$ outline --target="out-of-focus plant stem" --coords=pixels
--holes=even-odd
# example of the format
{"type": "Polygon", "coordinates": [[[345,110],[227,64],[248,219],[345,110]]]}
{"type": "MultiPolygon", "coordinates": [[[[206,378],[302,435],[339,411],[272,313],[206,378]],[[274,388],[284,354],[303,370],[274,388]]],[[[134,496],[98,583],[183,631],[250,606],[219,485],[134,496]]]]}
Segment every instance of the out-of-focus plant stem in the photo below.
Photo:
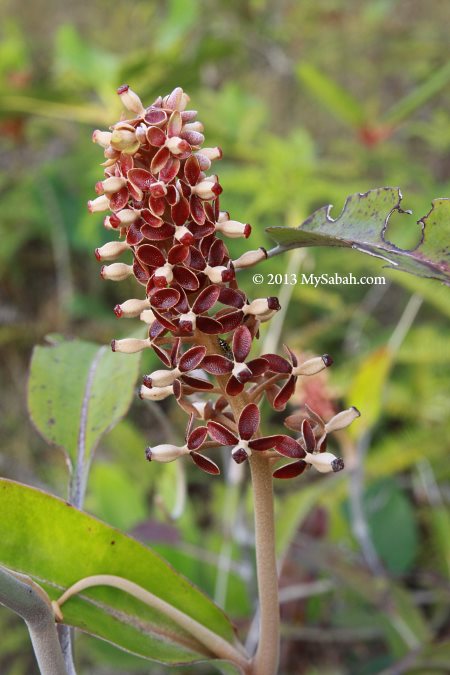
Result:
{"type": "Polygon", "coordinates": [[[58,638],[53,612],[50,600],[43,590],[28,577],[0,566],[0,602],[23,618],[27,626],[39,668],[42,675],[68,675],[58,638]]]}

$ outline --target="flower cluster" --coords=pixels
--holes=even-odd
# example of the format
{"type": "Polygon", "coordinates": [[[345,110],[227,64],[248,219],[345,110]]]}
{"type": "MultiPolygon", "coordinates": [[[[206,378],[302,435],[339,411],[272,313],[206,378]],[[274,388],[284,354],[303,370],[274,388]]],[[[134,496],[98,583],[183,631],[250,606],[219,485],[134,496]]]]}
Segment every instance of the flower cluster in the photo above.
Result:
{"type": "Polygon", "coordinates": [[[97,197],[87,204],[91,212],[105,212],[104,227],[117,232],[118,238],[95,250],[97,260],[110,263],[101,267],[101,277],[118,282],[132,276],[143,289],[143,297],[128,299],[114,308],[117,318],[139,317],[148,327],[148,338],[112,340],[113,351],[131,353],[152,347],[165,367],[145,376],[140,392],[141,398],[156,401],[172,395],[190,416],[184,447],[167,444],[147,448],[147,460],[167,462],[188,454],[200,469],[212,474],[220,473],[217,464],[200,452],[201,448],[231,447],[232,458],[240,464],[255,452],[264,452],[275,457],[296,460],[277,469],[273,475],[287,479],[302,473],[308,465],[322,471],[339,471],[343,466],[342,460],[325,451],[326,433],[347,425],[359,414],[354,408],[340,413],[327,423],[312,411],[291,415],[286,420],[287,427],[301,435],[296,439],[286,435],[261,436],[259,405],[264,397],[276,411],[284,411],[295,390],[298,377],[314,375],[333,363],[328,354],[299,363],[294,353],[286,347],[287,358],[274,354],[264,354],[256,358],[249,357],[261,323],[270,320],[280,308],[276,297],[248,299],[238,286],[235,270],[251,266],[267,257],[264,249],[251,250],[232,261],[223,237],[247,239],[251,233],[251,225],[231,219],[228,212],[220,210],[219,197],[222,191],[217,174],[209,173],[213,161],[222,157],[219,147],[203,148],[203,125],[196,120],[197,112],[186,108],[190,99],[180,87],[145,108],[137,95],[126,84],[117,91],[130,115],[112,126],[110,131],[95,131],[92,140],[104,149],[104,179],[96,184],[97,197]],[[127,251],[133,256],[130,263],[114,262],[127,251]],[[206,425],[194,427],[196,420],[204,421],[206,425]]]}

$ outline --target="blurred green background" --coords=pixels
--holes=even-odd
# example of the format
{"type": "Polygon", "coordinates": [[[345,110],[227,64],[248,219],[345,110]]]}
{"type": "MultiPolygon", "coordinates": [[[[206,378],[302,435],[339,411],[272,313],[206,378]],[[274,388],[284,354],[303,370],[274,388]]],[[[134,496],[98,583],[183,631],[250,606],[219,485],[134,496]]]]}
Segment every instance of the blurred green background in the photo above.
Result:
{"type": "MultiPolygon", "coordinates": [[[[187,91],[205,126],[206,146],[221,145],[225,158],[214,166],[224,190],[220,203],[235,219],[253,224],[250,242],[230,241],[235,258],[249,246],[272,246],[263,228],[273,225],[297,225],[316,208],[332,202],[337,216],[348,194],[382,186],[400,186],[413,216],[395,215],[387,235],[397,245],[412,248],[419,240],[418,219],[429,211],[431,198],[450,196],[450,119],[449,2],[407,0],[276,0],[198,0],[87,2],[3,0],[0,53],[1,197],[0,295],[2,475],[66,496],[67,474],[62,454],[44,443],[26,420],[27,371],[33,345],[54,332],[104,343],[137,330],[137,322],[117,321],[111,307],[134,294],[132,281],[115,285],[100,280],[92,249],[109,239],[98,215],[89,215],[85,205],[101,175],[102,151],[90,141],[93,128],[107,128],[121,113],[116,87],[126,81],[147,104],[179,85],[187,91]]],[[[367,675],[384,672],[448,672],[450,622],[449,442],[450,298],[448,289],[435,282],[383,269],[381,261],[344,249],[310,249],[281,256],[263,264],[258,271],[384,275],[384,286],[252,287],[250,271],[239,277],[251,297],[278,294],[285,311],[260,336],[269,352],[284,342],[299,353],[331,353],[336,361],[329,375],[309,380],[296,398],[327,414],[345,405],[356,404],[364,414],[349,433],[337,439],[350,471],[330,482],[311,475],[277,485],[284,596],[282,674],[367,675]],[[413,614],[416,622],[412,637],[401,640],[391,625],[413,614]],[[395,592],[395,612],[388,602],[395,592]]],[[[223,604],[244,632],[250,625],[255,600],[250,507],[245,481],[234,493],[224,479],[214,481],[187,467],[187,502],[176,520],[178,469],[144,464],[143,448],[164,438],[165,428],[181,439],[185,418],[170,401],[158,407],[136,400],[127,418],[103,440],[91,473],[86,509],[141,538],[162,552],[176,567],[223,604]]],[[[81,673],[176,672],[141,661],[81,634],[75,645],[81,673]]],[[[5,610],[1,610],[0,672],[16,675],[36,673],[24,626],[5,610]]],[[[278,419],[266,412],[267,431],[277,429],[278,419]]],[[[156,360],[145,354],[141,372],[154,368],[156,360]]],[[[210,667],[200,666],[185,672],[211,673],[210,667]]]]}

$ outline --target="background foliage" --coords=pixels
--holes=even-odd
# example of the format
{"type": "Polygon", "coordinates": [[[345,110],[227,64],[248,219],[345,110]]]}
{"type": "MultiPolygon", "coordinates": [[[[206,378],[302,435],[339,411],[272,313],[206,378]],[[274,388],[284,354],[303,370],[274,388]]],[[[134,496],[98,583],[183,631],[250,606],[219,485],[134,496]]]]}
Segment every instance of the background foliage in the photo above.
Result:
{"type": "MultiPolygon", "coordinates": [[[[107,127],[120,113],[115,87],[127,81],[147,103],[178,84],[187,90],[205,125],[207,144],[222,146],[225,156],[217,168],[224,190],[221,203],[237,220],[253,223],[251,247],[271,245],[264,227],[299,224],[313,209],[332,202],[337,216],[348,194],[386,185],[402,187],[405,207],[418,217],[428,212],[433,197],[449,196],[449,5],[436,0],[298,1],[145,0],[67,4],[53,0],[1,0],[0,82],[2,241],[0,249],[0,296],[2,475],[66,497],[67,471],[63,452],[47,444],[26,420],[26,383],[32,348],[51,332],[104,344],[135,331],[133,322],[118,322],[110,308],[130,295],[124,285],[101,283],[92,250],[108,238],[99,218],[87,214],[85,204],[101,174],[99,149],[89,140],[94,127],[107,127]]],[[[284,561],[280,585],[287,588],[283,610],[282,673],[370,674],[388,671],[398,660],[406,664],[403,672],[423,672],[448,660],[450,547],[449,542],[449,332],[450,300],[448,289],[437,283],[382,269],[382,262],[346,249],[310,249],[277,257],[259,269],[262,273],[291,271],[386,276],[384,286],[259,286],[257,296],[280,293],[285,313],[261,338],[271,350],[284,341],[298,352],[331,353],[336,361],[328,377],[312,378],[298,395],[326,414],[343,403],[358,405],[364,415],[339,442],[352,471],[331,482],[307,478],[278,485],[279,552],[284,561]],[[397,628],[406,621],[412,643],[397,628]]],[[[145,465],[142,450],[168,436],[180,439],[185,419],[171,403],[158,407],[135,400],[128,417],[101,439],[88,484],[86,510],[149,544],[222,605],[242,629],[248,628],[255,604],[250,511],[245,482],[235,489],[222,480],[212,481],[188,465],[186,478],[178,467],[145,465]]],[[[81,634],[75,647],[81,672],[167,672],[81,634]]],[[[0,671],[17,675],[36,672],[23,625],[1,610],[0,671]]],[[[415,217],[392,218],[388,239],[399,245],[412,248],[420,239],[415,217]]],[[[254,296],[251,274],[242,273],[242,285],[254,296]]],[[[155,364],[146,353],[140,370],[147,373],[155,364]]],[[[237,256],[244,248],[239,239],[230,246],[237,256]]],[[[278,420],[267,415],[268,431],[275,429],[278,420]]],[[[209,667],[197,666],[193,672],[211,672],[209,667]]]]}

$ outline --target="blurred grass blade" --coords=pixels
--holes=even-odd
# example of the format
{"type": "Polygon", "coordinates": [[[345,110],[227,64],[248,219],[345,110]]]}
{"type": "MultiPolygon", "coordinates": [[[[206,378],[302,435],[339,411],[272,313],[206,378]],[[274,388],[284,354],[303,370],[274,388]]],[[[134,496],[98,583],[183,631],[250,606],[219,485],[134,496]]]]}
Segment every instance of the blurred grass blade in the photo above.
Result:
{"type": "MultiPolygon", "coordinates": [[[[233,627],[222,611],[150,549],[92,517],[72,507],[65,502],[41,491],[6,479],[0,479],[0,500],[2,512],[0,527],[0,563],[29,576],[39,582],[52,599],[57,599],[64,590],[80,579],[100,573],[125,577],[180,610],[232,644],[234,640],[233,627]]],[[[162,614],[130,596],[114,588],[103,586],[87,590],[65,603],[63,611],[65,622],[139,656],[169,664],[194,662],[209,657],[209,653],[185,630],[162,614]]]]}
{"type": "Polygon", "coordinates": [[[89,104],[80,105],[73,103],[64,103],[41,99],[36,97],[17,95],[3,95],[0,100],[0,112],[5,113],[20,113],[30,115],[36,115],[40,116],[92,125],[101,125],[108,126],[110,122],[111,114],[106,108],[89,104]]]}
{"type": "Polygon", "coordinates": [[[338,119],[347,124],[353,128],[362,126],[366,118],[365,112],[358,100],[326,74],[322,72],[310,63],[301,63],[297,66],[296,71],[298,78],[305,88],[325,107],[338,119]]]}
{"type": "Polygon", "coordinates": [[[396,125],[408,117],[419,108],[424,105],[427,101],[447,86],[450,81],[450,61],[436,72],[428,77],[422,84],[418,86],[410,93],[395,104],[383,117],[383,122],[389,125],[396,125]]]}

